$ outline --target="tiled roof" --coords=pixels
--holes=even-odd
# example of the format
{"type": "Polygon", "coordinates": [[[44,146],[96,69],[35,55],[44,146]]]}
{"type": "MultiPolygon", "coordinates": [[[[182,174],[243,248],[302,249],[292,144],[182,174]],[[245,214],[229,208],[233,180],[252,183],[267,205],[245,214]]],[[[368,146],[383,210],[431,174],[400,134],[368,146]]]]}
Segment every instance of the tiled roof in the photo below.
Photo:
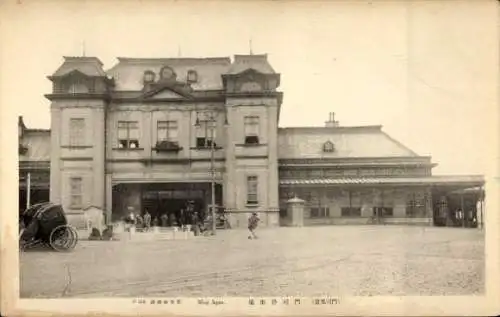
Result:
{"type": "Polygon", "coordinates": [[[302,127],[280,128],[278,132],[279,155],[280,159],[288,159],[299,158],[306,159],[335,158],[374,157],[417,157],[417,154],[389,136],[383,131],[381,126],[364,126],[360,127],[302,127]],[[334,145],[334,152],[323,152],[323,145],[330,140],[334,145]]]}
{"type": "Polygon", "coordinates": [[[261,73],[266,74],[275,74],[274,70],[269,63],[267,59],[267,54],[262,54],[260,55],[235,55],[235,59],[228,72],[228,74],[237,74],[249,69],[253,69],[261,73]]]}
{"type": "Polygon", "coordinates": [[[76,70],[86,75],[91,76],[106,76],[106,74],[102,68],[103,64],[98,58],[94,57],[64,57],[65,61],[56,71],[52,76],[62,76],[76,70]]]}
{"type": "Polygon", "coordinates": [[[23,155],[19,155],[20,162],[31,161],[50,161],[50,130],[33,129],[25,130],[24,134],[21,140],[20,139],[20,144],[27,147],[27,152],[23,155]]]}
{"type": "Polygon", "coordinates": [[[365,185],[378,184],[448,184],[452,183],[457,184],[473,184],[480,185],[484,183],[484,177],[479,175],[471,175],[463,176],[452,175],[448,176],[413,177],[374,178],[327,178],[305,179],[280,179],[280,185],[360,185],[367,184],[365,185]]]}
{"type": "Polygon", "coordinates": [[[115,90],[122,91],[138,91],[143,89],[143,75],[145,71],[149,70],[155,73],[158,79],[161,68],[165,66],[171,67],[177,75],[177,80],[183,82],[187,82],[187,74],[189,70],[197,71],[198,81],[190,86],[195,90],[219,90],[223,88],[222,78],[222,74],[226,73],[231,65],[231,61],[229,57],[222,57],[218,58],[118,58],[119,63],[106,72],[115,79],[115,90]]]}

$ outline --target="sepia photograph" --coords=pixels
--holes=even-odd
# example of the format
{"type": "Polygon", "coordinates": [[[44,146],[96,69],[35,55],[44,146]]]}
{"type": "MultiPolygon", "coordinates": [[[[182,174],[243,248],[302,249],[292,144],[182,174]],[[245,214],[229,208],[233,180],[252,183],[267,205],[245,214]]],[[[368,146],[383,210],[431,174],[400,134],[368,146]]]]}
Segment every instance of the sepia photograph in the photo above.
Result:
{"type": "Polygon", "coordinates": [[[397,314],[498,314],[498,195],[498,1],[228,1],[51,1],[17,0],[0,3],[1,32],[0,65],[0,96],[2,151],[2,314],[49,312],[124,313],[193,315],[397,314]]]}

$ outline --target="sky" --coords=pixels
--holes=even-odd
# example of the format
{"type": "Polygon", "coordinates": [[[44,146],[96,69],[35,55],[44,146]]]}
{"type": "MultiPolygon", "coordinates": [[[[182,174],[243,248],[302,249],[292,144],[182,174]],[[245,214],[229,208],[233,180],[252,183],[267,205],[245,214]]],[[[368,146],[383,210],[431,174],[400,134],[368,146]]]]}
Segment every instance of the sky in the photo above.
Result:
{"type": "Polygon", "coordinates": [[[335,112],[340,124],[345,126],[382,125],[385,132],[421,155],[431,155],[438,165],[433,174],[488,174],[496,170],[498,142],[498,12],[494,1],[352,1],[348,2],[332,1],[175,1],[54,1],[14,0],[0,2],[0,105],[3,134],[15,133],[17,116],[21,114],[29,128],[46,128],[50,127],[50,102],[43,96],[51,90],[51,83],[46,77],[55,71],[66,56],[81,56],[84,46],[86,56],[97,56],[109,70],[116,62],[116,57],[179,57],[211,57],[250,53],[250,46],[255,54],[266,53],[274,69],[281,74],[281,91],[285,92],[279,126],[323,126],[330,112],[335,112]]]}

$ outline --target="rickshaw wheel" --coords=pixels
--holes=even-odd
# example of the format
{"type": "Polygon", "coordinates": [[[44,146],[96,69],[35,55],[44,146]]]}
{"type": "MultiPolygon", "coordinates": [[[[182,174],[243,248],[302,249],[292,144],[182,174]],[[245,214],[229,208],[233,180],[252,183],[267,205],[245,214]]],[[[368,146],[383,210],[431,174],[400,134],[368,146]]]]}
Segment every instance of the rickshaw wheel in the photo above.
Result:
{"type": "Polygon", "coordinates": [[[65,252],[72,251],[75,247],[77,243],[78,239],[78,235],[76,229],[69,225],[60,225],[53,230],[50,235],[49,239],[49,243],[52,249],[56,250],[54,251],[65,252]]]}

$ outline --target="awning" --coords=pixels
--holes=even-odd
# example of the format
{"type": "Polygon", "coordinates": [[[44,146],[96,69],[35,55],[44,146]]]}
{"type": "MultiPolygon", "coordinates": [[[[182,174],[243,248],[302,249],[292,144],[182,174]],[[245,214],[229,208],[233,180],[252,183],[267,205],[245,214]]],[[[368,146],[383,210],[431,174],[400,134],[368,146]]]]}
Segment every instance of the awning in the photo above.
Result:
{"type": "Polygon", "coordinates": [[[403,177],[381,178],[350,177],[342,178],[327,178],[305,179],[280,179],[280,185],[373,185],[380,184],[389,185],[393,184],[395,185],[399,184],[414,185],[453,185],[482,186],[485,182],[483,176],[473,175],[469,176],[441,176],[419,177],[403,177]]]}

